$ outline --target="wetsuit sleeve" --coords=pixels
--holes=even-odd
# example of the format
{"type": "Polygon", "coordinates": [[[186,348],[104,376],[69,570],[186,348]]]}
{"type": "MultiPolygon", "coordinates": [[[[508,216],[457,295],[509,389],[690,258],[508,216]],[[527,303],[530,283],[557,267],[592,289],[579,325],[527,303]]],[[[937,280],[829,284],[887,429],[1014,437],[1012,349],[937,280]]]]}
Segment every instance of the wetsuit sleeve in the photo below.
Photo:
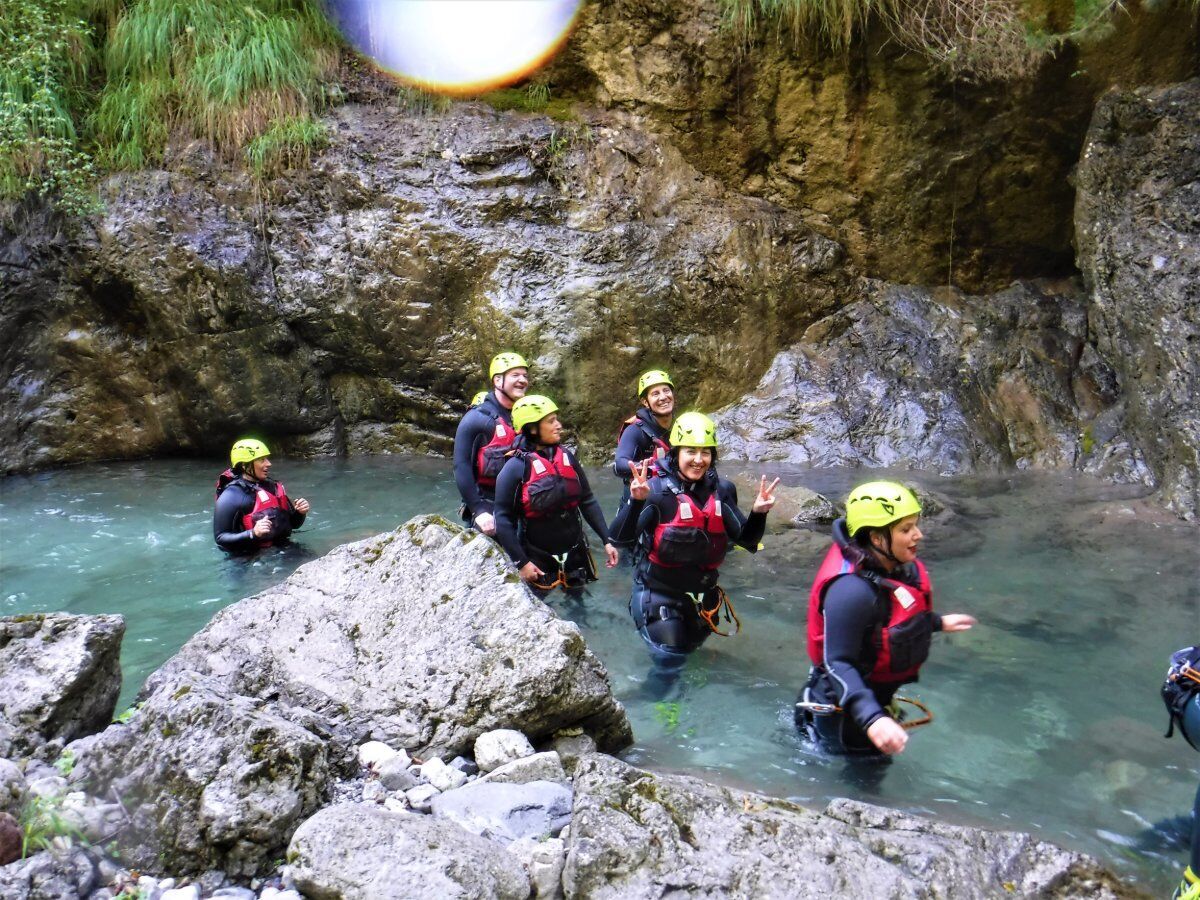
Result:
{"type": "Polygon", "coordinates": [[[241,528],[242,519],[253,507],[253,498],[247,496],[235,488],[228,488],[220,494],[215,503],[213,524],[214,538],[218,546],[224,550],[234,552],[254,550],[258,545],[252,531],[241,528]]]}
{"type": "Polygon", "coordinates": [[[487,503],[480,491],[475,476],[475,460],[479,450],[488,439],[490,420],[471,409],[461,420],[455,435],[453,454],[455,482],[464,503],[467,507],[472,518],[483,512],[488,512],[487,503]]]}
{"type": "Polygon", "coordinates": [[[622,503],[615,518],[610,532],[614,542],[631,543],[637,540],[640,535],[649,532],[653,532],[662,518],[663,513],[659,506],[664,502],[664,498],[669,498],[673,503],[673,498],[664,492],[652,489],[647,500],[636,500],[631,498],[622,503]]]}
{"type": "Polygon", "coordinates": [[[629,467],[629,462],[637,462],[649,455],[645,446],[647,440],[641,428],[636,425],[628,425],[624,430],[619,438],[613,470],[615,475],[627,483],[632,479],[629,467]]]}
{"type": "Polygon", "coordinates": [[[828,587],[824,600],[825,635],[824,642],[824,667],[830,675],[837,703],[863,731],[886,714],[858,667],[867,663],[861,657],[877,618],[875,590],[862,578],[848,575],[837,579],[828,587]]]}
{"type": "Polygon", "coordinates": [[[513,457],[506,462],[497,479],[494,510],[496,530],[496,538],[519,569],[530,561],[520,542],[518,532],[518,520],[520,515],[519,498],[525,470],[525,463],[523,459],[513,457]]]}
{"type": "Polygon", "coordinates": [[[601,539],[603,543],[610,543],[609,529],[604,517],[602,509],[591,488],[586,475],[582,468],[578,464],[573,455],[569,455],[570,461],[579,478],[581,493],[579,508],[586,522],[601,539]]]}
{"type": "Polygon", "coordinates": [[[731,482],[723,480],[720,484],[720,495],[723,507],[722,513],[727,533],[735,543],[752,553],[756,552],[765,533],[766,523],[766,514],[752,512],[747,516],[739,509],[736,488],[731,482]]]}

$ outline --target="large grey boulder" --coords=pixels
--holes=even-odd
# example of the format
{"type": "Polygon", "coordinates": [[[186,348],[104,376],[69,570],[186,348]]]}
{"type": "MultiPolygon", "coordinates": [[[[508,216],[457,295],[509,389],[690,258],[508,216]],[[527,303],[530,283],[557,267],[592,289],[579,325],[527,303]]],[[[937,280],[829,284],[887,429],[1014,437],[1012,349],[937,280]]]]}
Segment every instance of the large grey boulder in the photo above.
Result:
{"type": "Polygon", "coordinates": [[[432,516],[422,516],[389,533],[337,548],[321,559],[300,567],[285,583],[224,609],[146,683],[149,691],[170,678],[205,677],[240,695],[268,698],[313,711],[347,729],[359,731],[423,757],[448,757],[468,751],[478,736],[494,729],[511,727],[535,738],[577,724],[594,735],[602,749],[619,749],[631,741],[630,727],[622,705],[614,698],[604,666],[586,646],[576,626],[559,618],[520,582],[502,551],[491,539],[432,516]]]}
{"type": "Polygon", "coordinates": [[[0,757],[32,754],[51,741],[60,745],[104,728],[111,720],[121,685],[119,655],[125,625],[122,615],[86,616],[55,613],[0,617],[0,757]]]}
{"type": "Polygon", "coordinates": [[[457,898],[496,898],[500,900],[527,900],[532,889],[522,864],[499,845],[463,830],[451,822],[417,814],[389,812],[371,804],[343,804],[324,809],[304,823],[295,833],[287,852],[290,875],[304,896],[320,900],[453,900],[457,898]]]}
{"type": "Polygon", "coordinates": [[[118,797],[133,819],[119,835],[123,863],[146,870],[191,875],[218,868],[233,876],[256,875],[281,855],[293,830],[325,801],[329,779],[328,745],[319,737],[271,711],[260,701],[234,694],[210,681],[183,678],[162,681],[130,723],[110,725],[77,763],[73,777],[94,795],[118,797]]]}
{"type": "Polygon", "coordinates": [[[848,800],[833,801],[824,813],[681,776],[653,775],[602,755],[582,758],[576,771],[574,808],[563,880],[566,895],[591,898],[659,898],[686,884],[688,897],[747,897],[797,900],[836,897],[953,898],[1035,897],[1110,898],[1132,895],[1088,857],[1058,848],[1027,835],[952,826],[848,800]]]}
{"type": "MultiPolygon", "coordinates": [[[[1075,178],[1077,189],[1075,209],[1077,260],[1088,290],[1088,323],[1098,350],[1114,363],[1123,416],[1116,423],[1098,422],[1097,429],[1121,427],[1136,435],[1152,477],[1168,507],[1189,521],[1200,516],[1200,274],[1200,78],[1165,88],[1113,91],[1096,106],[1075,178]]],[[[1093,437],[1098,442],[1108,437],[1103,431],[1093,437]]]]}
{"type": "Polygon", "coordinates": [[[1001,467],[1065,469],[1077,467],[1118,480],[1141,481],[1143,469],[1121,432],[1107,433],[1103,446],[1085,437],[1084,428],[1112,408],[1115,398],[1111,368],[1094,352],[1088,352],[1084,299],[1067,283],[1019,283],[990,297],[966,298],[954,292],[878,285],[868,298],[850,304],[808,328],[801,341],[777,355],[755,391],[717,414],[723,456],[733,459],[770,460],[817,466],[914,467],[952,475],[1001,467]]]}

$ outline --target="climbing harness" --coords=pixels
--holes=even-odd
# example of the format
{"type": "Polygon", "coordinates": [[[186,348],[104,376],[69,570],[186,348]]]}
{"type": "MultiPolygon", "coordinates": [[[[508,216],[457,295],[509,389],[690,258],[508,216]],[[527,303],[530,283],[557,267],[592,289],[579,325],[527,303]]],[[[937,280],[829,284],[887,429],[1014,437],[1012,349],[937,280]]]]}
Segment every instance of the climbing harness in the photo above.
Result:
{"type": "Polygon", "coordinates": [[[716,605],[711,609],[706,609],[704,605],[704,597],[706,592],[685,592],[693,602],[699,615],[713,633],[722,636],[729,636],[740,632],[740,620],[727,594],[721,587],[716,586],[718,598],[716,605]],[[721,631],[719,625],[722,610],[724,611],[726,624],[732,622],[735,626],[733,632],[721,631]]]}
{"type": "MultiPolygon", "coordinates": [[[[905,730],[910,730],[932,723],[934,716],[930,709],[923,703],[912,698],[896,696],[886,709],[889,716],[896,720],[905,730]],[[902,710],[898,708],[898,703],[906,703],[915,707],[925,715],[918,719],[906,719],[902,710]]],[[[834,704],[821,703],[807,700],[796,701],[796,707],[818,715],[825,715],[843,712],[843,708],[834,704]]]]}

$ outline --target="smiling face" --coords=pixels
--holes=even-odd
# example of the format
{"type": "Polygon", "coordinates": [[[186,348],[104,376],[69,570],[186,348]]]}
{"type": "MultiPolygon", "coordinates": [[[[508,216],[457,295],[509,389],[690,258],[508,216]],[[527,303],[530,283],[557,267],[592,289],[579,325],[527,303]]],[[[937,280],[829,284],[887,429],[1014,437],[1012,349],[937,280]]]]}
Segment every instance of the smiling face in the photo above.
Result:
{"type": "Polygon", "coordinates": [[[702,448],[680,447],[678,455],[678,467],[680,474],[684,479],[694,482],[702,479],[712,464],[713,454],[711,448],[702,448]]]}
{"type": "Polygon", "coordinates": [[[514,401],[526,395],[529,384],[527,369],[523,367],[517,367],[493,378],[493,386],[500,393],[505,394],[514,401]]]}
{"type": "MultiPolygon", "coordinates": [[[[923,536],[918,524],[919,515],[910,515],[890,525],[891,554],[899,565],[909,564],[917,559],[919,544],[923,536]]],[[[882,550],[883,538],[878,536],[871,541],[882,550]]]]}
{"type": "Polygon", "coordinates": [[[669,417],[673,414],[675,406],[675,400],[673,391],[670,385],[662,383],[650,387],[642,397],[642,404],[656,416],[662,418],[669,417]]]}
{"type": "Polygon", "coordinates": [[[563,427],[556,413],[551,413],[537,423],[537,442],[546,446],[558,445],[561,441],[563,427]]]}

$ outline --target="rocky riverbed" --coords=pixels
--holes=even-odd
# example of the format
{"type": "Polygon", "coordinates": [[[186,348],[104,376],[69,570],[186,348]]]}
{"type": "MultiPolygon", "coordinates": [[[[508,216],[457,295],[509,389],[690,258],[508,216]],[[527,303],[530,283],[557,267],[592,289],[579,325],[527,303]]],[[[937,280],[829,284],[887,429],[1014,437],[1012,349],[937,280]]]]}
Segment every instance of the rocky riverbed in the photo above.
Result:
{"type": "MultiPolygon", "coordinates": [[[[575,629],[529,593],[492,541],[428,515],[307,564],[282,584],[227,608],[147,681],[135,706],[109,725],[119,677],[113,666],[122,627],[119,617],[31,616],[0,619],[0,714],[9,758],[0,764],[0,803],[24,828],[0,815],[0,848],[28,855],[0,866],[0,895],[17,898],[198,898],[565,897],[659,897],[678,890],[709,897],[947,896],[1140,897],[1089,858],[1021,834],[952,826],[844,799],[819,810],[682,776],[642,771],[610,755],[630,743],[630,727],[603,668],[575,629]]],[[[797,521],[828,514],[816,495],[792,498],[797,521]]]]}

